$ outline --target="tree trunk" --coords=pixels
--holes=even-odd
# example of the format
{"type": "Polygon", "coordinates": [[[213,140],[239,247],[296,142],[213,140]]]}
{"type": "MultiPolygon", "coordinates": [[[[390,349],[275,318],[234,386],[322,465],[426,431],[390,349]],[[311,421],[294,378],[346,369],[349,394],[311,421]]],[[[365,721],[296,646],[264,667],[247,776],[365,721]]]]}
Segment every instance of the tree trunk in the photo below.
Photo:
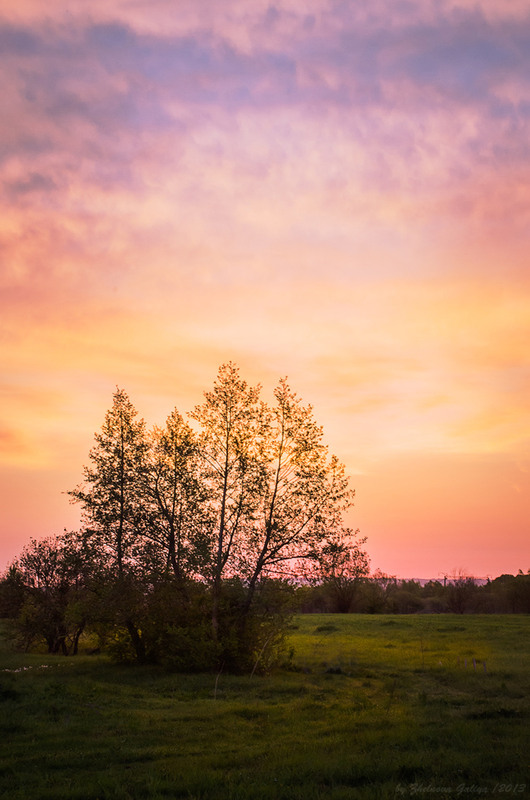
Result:
{"type": "Polygon", "coordinates": [[[220,589],[220,582],[216,577],[212,589],[212,615],[211,619],[212,627],[212,632],[214,641],[218,641],[219,621],[219,611],[220,589]]]}
{"type": "Polygon", "coordinates": [[[73,647],[72,654],[77,656],[78,652],[78,646],[80,637],[85,627],[85,622],[83,621],[76,631],[74,636],[73,643],[73,647]]]}
{"type": "Polygon", "coordinates": [[[145,643],[143,641],[140,634],[132,620],[128,619],[126,622],[126,626],[130,636],[135,652],[138,663],[145,663],[146,659],[145,643]]]}

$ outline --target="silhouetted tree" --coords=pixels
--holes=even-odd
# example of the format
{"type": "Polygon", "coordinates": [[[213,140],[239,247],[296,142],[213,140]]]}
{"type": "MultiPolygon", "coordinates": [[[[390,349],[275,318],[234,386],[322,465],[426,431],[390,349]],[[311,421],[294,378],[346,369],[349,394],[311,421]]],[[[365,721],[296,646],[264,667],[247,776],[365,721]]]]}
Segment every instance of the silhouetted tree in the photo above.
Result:
{"type": "Polygon", "coordinates": [[[18,573],[24,590],[24,599],[15,617],[16,629],[26,648],[34,641],[40,638],[45,640],[50,653],[76,654],[80,636],[86,625],[87,611],[88,561],[82,551],[82,546],[76,534],[66,533],[60,537],[44,539],[39,541],[33,539],[24,549],[17,564],[18,573]]]}
{"type": "MultiPolygon", "coordinates": [[[[89,562],[82,604],[70,603],[71,581],[54,585],[55,608],[63,607],[57,599],[64,590],[69,618],[82,615],[121,658],[149,659],[192,668],[213,667],[221,662],[232,669],[267,664],[281,642],[286,606],[293,601],[292,580],[311,566],[318,569],[336,606],[352,608],[359,583],[368,571],[368,560],[356,533],[343,529],[342,517],[354,498],[343,466],[324,446],[322,428],[316,423],[311,406],[304,405],[284,379],[278,382],[271,407],[260,400],[260,386],[250,387],[232,362],[220,367],[213,387],[191,414],[192,428],[175,409],[168,417],[164,428],[155,427],[149,434],[126,393],[118,388],[84,467],[82,483],[67,494],[82,507],[83,523],[75,545],[89,562]]],[[[60,575],[65,555],[64,541],[58,554],[49,546],[46,556],[54,576],[60,575]]],[[[52,644],[67,641],[60,629],[52,644]]],[[[21,571],[29,569],[27,553],[21,571]]],[[[43,617],[39,623],[44,631],[48,623],[43,617]]]]}
{"type": "Polygon", "coordinates": [[[274,393],[276,405],[270,409],[264,407],[260,432],[261,446],[258,453],[261,480],[255,484],[259,492],[258,513],[240,541],[236,543],[238,573],[249,581],[245,609],[250,608],[256,586],[264,575],[274,575],[276,570],[287,571],[305,559],[324,563],[324,552],[336,544],[343,513],[352,503],[353,493],[348,490],[348,482],[343,466],[336,457],[330,456],[322,441],[324,432],[315,422],[311,406],[304,406],[285,380],[281,380],[274,393]]]}
{"type": "Polygon", "coordinates": [[[146,549],[161,572],[170,567],[176,580],[181,582],[187,578],[205,573],[212,522],[208,502],[208,493],[201,479],[198,442],[195,434],[176,409],[167,418],[164,429],[155,427],[150,438],[150,448],[144,480],[140,491],[144,494],[146,549]]]}
{"type": "Polygon", "coordinates": [[[349,528],[328,539],[319,549],[316,567],[313,573],[313,578],[321,588],[321,593],[326,604],[326,610],[333,612],[346,613],[357,610],[359,606],[361,586],[369,574],[369,559],[366,552],[362,549],[362,545],[366,542],[366,538],[359,539],[359,531],[352,532],[349,528]]]}
{"type": "Polygon", "coordinates": [[[136,569],[142,549],[145,520],[141,489],[144,479],[148,444],[143,420],[136,420],[137,412],[124,391],[118,388],[113,397],[113,406],[107,413],[100,433],[95,434],[95,445],[89,453],[90,465],[84,467],[84,483],[68,493],[74,502],[79,502],[83,508],[84,535],[94,548],[98,550],[113,573],[117,588],[116,597],[123,598],[122,608],[124,615],[124,621],[139,660],[145,659],[144,645],[133,613],[138,597],[137,577],[141,577],[136,569]]]}
{"type": "Polygon", "coordinates": [[[8,567],[0,582],[0,617],[8,619],[13,619],[17,617],[21,609],[25,599],[26,593],[23,576],[17,560],[8,567]]]}
{"type": "Polygon", "coordinates": [[[472,577],[466,575],[462,572],[456,572],[450,579],[447,585],[447,604],[448,610],[454,613],[462,614],[472,610],[472,601],[477,592],[477,588],[472,577]]]}
{"type": "Polygon", "coordinates": [[[530,571],[525,574],[520,569],[516,576],[509,574],[504,574],[491,581],[487,587],[487,591],[492,599],[493,610],[506,613],[530,613],[530,571]]]}
{"type": "Polygon", "coordinates": [[[423,609],[423,589],[419,582],[412,580],[401,580],[391,587],[387,593],[385,611],[389,613],[406,614],[415,613],[423,609]]]}
{"type": "Polygon", "coordinates": [[[240,539],[251,527],[257,512],[263,480],[263,467],[259,457],[263,435],[263,408],[259,401],[259,387],[250,387],[240,377],[238,369],[232,362],[221,366],[212,390],[204,393],[204,403],[196,407],[191,416],[199,426],[199,450],[203,461],[202,482],[208,494],[212,522],[211,549],[205,573],[212,587],[212,626],[214,639],[219,635],[219,613],[223,578],[234,574],[234,553],[240,539]]]}

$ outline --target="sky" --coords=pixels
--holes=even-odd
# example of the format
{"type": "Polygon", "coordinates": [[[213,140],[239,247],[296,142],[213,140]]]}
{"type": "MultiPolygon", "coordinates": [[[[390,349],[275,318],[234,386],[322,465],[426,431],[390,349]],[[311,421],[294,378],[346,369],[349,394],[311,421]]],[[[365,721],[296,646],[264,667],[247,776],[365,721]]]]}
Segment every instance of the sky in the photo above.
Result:
{"type": "Polygon", "coordinates": [[[27,542],[79,526],[79,511],[64,494],[79,483],[88,453],[117,386],[125,390],[148,425],[162,424],[175,405],[184,415],[203,399],[222,363],[234,360],[249,383],[261,383],[267,399],[282,376],[313,409],[330,449],[346,465],[357,498],[346,522],[366,536],[372,568],[400,577],[435,578],[461,571],[482,578],[530,569],[530,7],[527,0],[284,0],[275,4],[260,0],[17,0],[0,10],[0,70],[3,90],[0,149],[0,570],[13,560],[27,542]]]}

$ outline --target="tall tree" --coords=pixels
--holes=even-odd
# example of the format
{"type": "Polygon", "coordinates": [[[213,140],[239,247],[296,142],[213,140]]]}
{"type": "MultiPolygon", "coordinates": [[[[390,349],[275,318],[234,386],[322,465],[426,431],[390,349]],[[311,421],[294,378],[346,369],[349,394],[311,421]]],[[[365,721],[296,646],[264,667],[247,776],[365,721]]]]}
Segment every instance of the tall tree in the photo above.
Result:
{"type": "Polygon", "coordinates": [[[113,406],[107,413],[100,433],[95,434],[95,445],[89,452],[90,465],[83,468],[84,482],[68,493],[74,502],[79,502],[83,510],[83,520],[88,537],[97,542],[115,568],[118,576],[122,578],[134,561],[134,556],[142,531],[142,516],[140,486],[148,448],[144,420],[136,420],[137,412],[125,392],[118,388],[113,396],[113,406]]]}
{"type": "Polygon", "coordinates": [[[239,568],[247,576],[248,590],[246,608],[250,607],[256,586],[262,576],[290,568],[286,565],[305,559],[317,559],[319,548],[325,545],[329,537],[340,527],[343,513],[352,503],[353,493],[349,489],[344,467],[335,456],[330,456],[322,441],[323,433],[321,426],[316,424],[311,405],[305,407],[284,378],[274,392],[276,404],[272,409],[268,409],[260,443],[260,454],[262,473],[260,511],[239,550],[239,568]]]}
{"type": "Polygon", "coordinates": [[[233,565],[233,557],[238,541],[251,524],[257,511],[263,474],[259,456],[260,444],[263,433],[263,408],[259,400],[260,387],[251,387],[239,376],[239,369],[230,362],[221,366],[212,390],[205,393],[205,399],[202,405],[196,407],[190,416],[200,425],[199,446],[204,466],[203,479],[210,497],[210,507],[213,521],[210,562],[207,572],[212,588],[212,625],[214,636],[218,635],[219,621],[219,606],[222,581],[233,565]]]}
{"type": "MultiPolygon", "coordinates": [[[[118,594],[124,597],[133,580],[138,557],[142,550],[142,537],[145,521],[141,490],[148,446],[143,418],[137,420],[137,412],[125,392],[118,388],[114,394],[112,407],[107,413],[100,433],[95,433],[95,444],[89,453],[90,465],[84,467],[84,482],[68,493],[74,502],[79,502],[83,510],[84,534],[113,572],[118,584],[118,594]]],[[[143,660],[143,646],[140,633],[135,623],[128,603],[124,603],[124,621],[139,659],[143,660]]]]}
{"type": "Polygon", "coordinates": [[[146,538],[155,551],[154,560],[159,560],[162,570],[170,569],[180,583],[185,577],[193,577],[203,572],[207,554],[208,528],[207,495],[199,474],[199,451],[197,437],[175,408],[168,417],[164,428],[154,427],[151,437],[151,445],[144,485],[148,507],[146,531],[146,538]]]}

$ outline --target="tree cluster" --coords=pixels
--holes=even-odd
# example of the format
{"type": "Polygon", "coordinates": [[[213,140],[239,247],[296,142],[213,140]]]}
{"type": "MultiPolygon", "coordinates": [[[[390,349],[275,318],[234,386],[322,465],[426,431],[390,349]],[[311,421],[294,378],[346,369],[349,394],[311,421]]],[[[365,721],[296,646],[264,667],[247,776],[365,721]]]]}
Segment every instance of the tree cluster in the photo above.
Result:
{"type": "Polygon", "coordinates": [[[186,421],[176,409],[169,415],[163,428],[148,429],[124,391],[118,388],[90,453],[81,484],[68,493],[82,507],[82,530],[51,540],[30,543],[6,579],[16,611],[19,633],[28,647],[35,635],[43,636],[51,652],[75,652],[81,633],[88,625],[117,657],[163,662],[177,669],[255,669],[273,661],[280,649],[285,615],[293,595],[292,578],[306,576],[308,580],[321,577],[338,585],[353,567],[359,575],[369,569],[356,534],[343,527],[343,515],[354,499],[342,464],[324,447],[322,428],[315,422],[311,407],[304,405],[283,379],[275,389],[273,406],[260,398],[260,388],[247,385],[232,362],[221,366],[214,384],[186,421]]]}

